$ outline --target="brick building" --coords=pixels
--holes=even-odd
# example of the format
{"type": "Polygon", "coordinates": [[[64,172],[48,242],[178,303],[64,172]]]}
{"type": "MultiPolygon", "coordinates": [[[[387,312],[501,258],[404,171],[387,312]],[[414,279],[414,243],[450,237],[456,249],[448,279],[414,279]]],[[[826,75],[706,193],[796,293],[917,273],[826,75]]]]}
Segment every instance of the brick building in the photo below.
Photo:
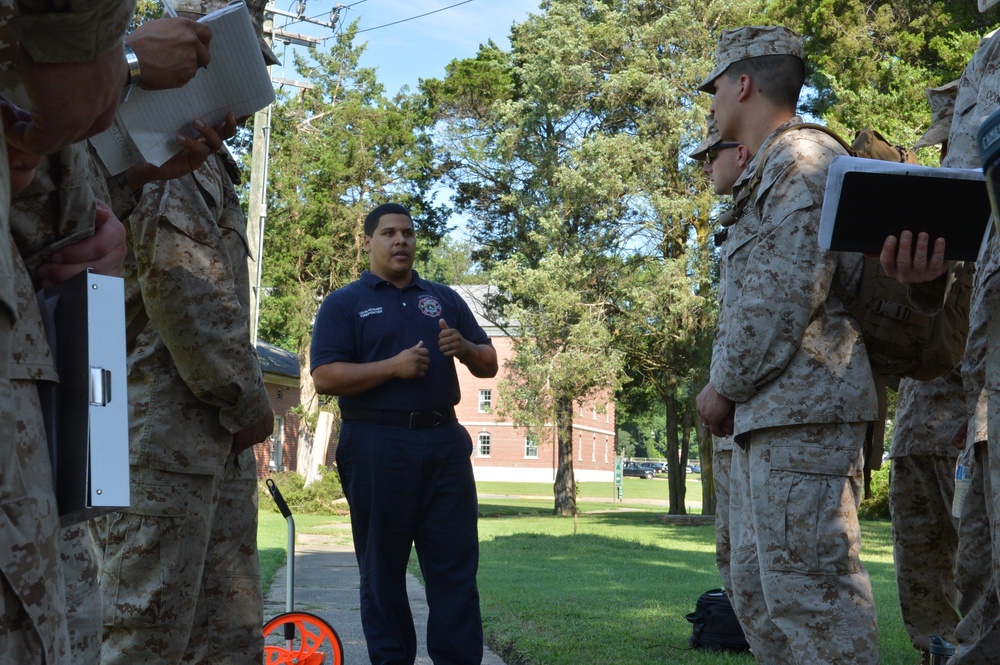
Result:
{"type": "MultiPolygon", "coordinates": [[[[468,429],[473,441],[473,464],[477,480],[548,482],[554,481],[557,462],[556,432],[554,427],[549,426],[538,440],[531,439],[523,428],[515,428],[512,422],[498,420],[492,409],[502,397],[498,387],[506,362],[512,355],[512,340],[498,327],[484,317],[482,303],[490,287],[475,285],[454,287],[471,307],[479,323],[489,335],[497,351],[500,369],[498,376],[492,379],[475,378],[463,365],[457,364],[462,400],[456,408],[459,421],[468,429]]],[[[613,481],[616,442],[615,404],[611,395],[600,395],[576,405],[573,422],[574,472],[577,481],[613,481]]]]}
{"type": "Polygon", "coordinates": [[[295,470],[297,442],[299,426],[298,418],[292,410],[299,405],[300,394],[298,358],[295,353],[259,340],[256,347],[265,383],[275,416],[274,432],[268,441],[254,447],[259,477],[266,477],[270,471],[295,470]]]}
{"type": "MultiPolygon", "coordinates": [[[[554,480],[557,462],[556,431],[550,425],[536,441],[526,431],[498,418],[494,408],[502,397],[498,387],[505,363],[512,356],[512,340],[498,327],[484,317],[482,304],[488,286],[471,285],[453,287],[468,303],[497,350],[501,374],[491,379],[476,378],[460,363],[456,363],[463,401],[456,407],[458,419],[468,430],[473,442],[472,462],[477,480],[520,482],[550,482],[554,480]]],[[[267,444],[256,446],[258,474],[264,476],[271,470],[295,470],[299,419],[290,410],[299,403],[298,363],[296,354],[259,341],[258,348],[265,380],[276,415],[275,434],[267,444]]],[[[616,440],[615,404],[611,395],[599,395],[576,405],[573,422],[574,470],[577,481],[613,481],[616,440]]],[[[336,448],[336,432],[329,444],[327,463],[332,465],[336,448]]]]}

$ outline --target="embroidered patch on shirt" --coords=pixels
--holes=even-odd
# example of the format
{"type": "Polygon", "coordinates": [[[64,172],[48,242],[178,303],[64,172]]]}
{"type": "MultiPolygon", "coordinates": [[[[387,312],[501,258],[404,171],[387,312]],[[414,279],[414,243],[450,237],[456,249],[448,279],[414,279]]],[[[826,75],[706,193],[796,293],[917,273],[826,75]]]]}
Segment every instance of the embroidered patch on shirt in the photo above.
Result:
{"type": "Polygon", "coordinates": [[[359,318],[364,318],[371,315],[376,314],[380,314],[383,312],[382,307],[374,307],[359,312],[359,318]]]}
{"type": "Polygon", "coordinates": [[[442,312],[442,307],[439,301],[435,297],[428,295],[420,297],[417,304],[420,311],[425,315],[431,317],[439,317],[442,312]]]}

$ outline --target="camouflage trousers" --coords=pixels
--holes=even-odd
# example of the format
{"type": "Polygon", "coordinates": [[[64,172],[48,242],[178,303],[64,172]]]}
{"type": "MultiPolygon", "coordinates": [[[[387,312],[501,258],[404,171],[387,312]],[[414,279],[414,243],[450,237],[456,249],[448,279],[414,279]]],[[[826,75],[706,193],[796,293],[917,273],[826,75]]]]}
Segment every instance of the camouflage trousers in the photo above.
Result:
{"type": "MultiPolygon", "coordinates": [[[[23,514],[23,518],[37,520],[37,533],[30,533],[37,540],[33,546],[22,545],[35,559],[33,572],[21,572],[21,580],[31,580],[40,575],[45,576],[45,583],[60,588],[50,588],[45,599],[21,619],[37,611],[45,613],[44,622],[59,632],[51,632],[47,627],[36,632],[38,619],[28,621],[28,640],[43,640],[47,643],[27,652],[21,652],[13,662],[24,662],[25,653],[46,653],[46,662],[64,662],[76,665],[92,665],[99,660],[101,637],[101,612],[95,551],[89,534],[83,523],[59,528],[47,445],[35,381],[11,381],[12,402],[19,417],[14,442],[25,457],[35,459],[32,470],[21,469],[22,479],[32,485],[26,489],[36,497],[36,506],[48,506],[46,514],[23,514]],[[52,563],[52,547],[57,551],[57,563],[52,563]]],[[[5,596],[11,585],[4,583],[3,618],[21,615],[16,609],[17,603],[5,596]]],[[[0,639],[0,656],[4,655],[4,647],[19,642],[21,638],[0,639]]],[[[30,566],[33,562],[26,558],[23,563],[30,566]]],[[[1,656],[0,662],[9,662],[1,656]]]]}
{"type": "MultiPolygon", "coordinates": [[[[985,447],[980,444],[976,446],[976,465],[973,471],[971,496],[976,487],[978,470],[983,469],[983,490],[989,526],[992,567],[988,587],[967,616],[962,619],[956,631],[956,655],[949,661],[949,665],[978,665],[996,662],[1000,646],[1000,560],[1000,534],[997,523],[1000,504],[1000,456],[989,454],[990,448],[997,449],[1000,429],[1000,394],[990,387],[988,398],[988,430],[992,441],[985,447]]],[[[984,555],[980,552],[980,564],[977,570],[971,562],[968,567],[982,572],[984,555]]],[[[966,577],[976,580],[974,576],[967,572],[966,577]]],[[[962,566],[961,560],[958,568],[961,574],[962,566]]],[[[967,516],[963,510],[962,521],[967,516]]],[[[987,375],[989,381],[989,368],[987,375]]]]}
{"type": "Polygon", "coordinates": [[[990,485],[988,452],[986,442],[982,441],[975,444],[972,474],[967,495],[962,507],[959,522],[959,542],[956,565],[956,585],[959,596],[958,605],[959,613],[964,617],[969,615],[979,598],[984,595],[992,583],[991,569],[983,564],[991,555],[992,548],[989,521],[987,496],[990,485]]]}
{"type": "Polygon", "coordinates": [[[734,607],[758,662],[768,665],[870,665],[878,662],[877,625],[870,579],[859,557],[861,540],[857,512],[862,492],[862,451],[866,429],[866,423],[794,425],[751,432],[746,448],[736,448],[733,454],[730,513],[731,561],[734,607]]]}
{"type": "Polygon", "coordinates": [[[732,589],[732,582],[730,568],[730,479],[733,453],[732,449],[720,449],[716,446],[713,450],[713,467],[716,507],[715,524],[716,546],[716,560],[723,586],[730,594],[732,589]]]}
{"type": "Polygon", "coordinates": [[[960,537],[956,570],[956,583],[959,594],[959,609],[963,616],[955,630],[955,656],[949,661],[949,665],[991,665],[996,662],[996,654],[1000,652],[1000,607],[991,567],[984,564],[992,558],[989,516],[993,509],[987,499],[991,486],[987,446],[985,442],[978,442],[975,449],[975,458],[969,491],[963,506],[959,526],[960,537]]]}
{"type": "Polygon", "coordinates": [[[252,448],[228,457],[223,473],[216,475],[185,474],[137,466],[131,467],[131,509],[106,515],[90,523],[101,553],[101,588],[104,605],[104,639],[100,663],[126,665],[201,665],[261,663],[263,647],[263,604],[257,545],[257,497],[256,466],[252,448]]]}
{"type": "Polygon", "coordinates": [[[953,643],[955,639],[954,631],[959,619],[957,606],[958,594],[955,582],[955,569],[959,536],[957,520],[951,516],[954,489],[955,461],[951,457],[920,455],[894,457],[891,462],[889,497],[892,525],[893,549],[899,600],[905,628],[914,647],[923,652],[929,651],[931,635],[937,635],[953,643]]]}
{"type": "Polygon", "coordinates": [[[69,663],[69,640],[67,624],[64,578],[60,565],[58,538],[58,521],[50,462],[43,432],[36,383],[16,380],[9,383],[9,402],[15,423],[0,439],[2,481],[0,485],[0,568],[0,663],[69,663]]]}

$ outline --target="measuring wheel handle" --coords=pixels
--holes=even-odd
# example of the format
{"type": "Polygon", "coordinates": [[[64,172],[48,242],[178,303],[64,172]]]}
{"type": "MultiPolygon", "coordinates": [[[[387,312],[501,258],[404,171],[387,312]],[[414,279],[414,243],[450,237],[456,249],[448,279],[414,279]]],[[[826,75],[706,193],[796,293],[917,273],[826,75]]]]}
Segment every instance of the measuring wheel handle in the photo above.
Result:
{"type": "Polygon", "coordinates": [[[272,478],[266,478],[265,484],[283,517],[287,519],[291,516],[291,512],[279,489],[272,478]]]}

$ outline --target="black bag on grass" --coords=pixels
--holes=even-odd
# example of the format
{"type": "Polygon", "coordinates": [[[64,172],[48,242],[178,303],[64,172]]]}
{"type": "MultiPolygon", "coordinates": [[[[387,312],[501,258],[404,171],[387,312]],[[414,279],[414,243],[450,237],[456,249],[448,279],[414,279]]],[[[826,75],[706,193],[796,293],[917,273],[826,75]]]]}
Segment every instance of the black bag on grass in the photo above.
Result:
{"type": "Polygon", "coordinates": [[[693,625],[693,631],[689,641],[690,647],[719,651],[749,651],[749,645],[727,595],[723,589],[713,589],[701,594],[696,603],[695,611],[685,616],[693,625]]]}

